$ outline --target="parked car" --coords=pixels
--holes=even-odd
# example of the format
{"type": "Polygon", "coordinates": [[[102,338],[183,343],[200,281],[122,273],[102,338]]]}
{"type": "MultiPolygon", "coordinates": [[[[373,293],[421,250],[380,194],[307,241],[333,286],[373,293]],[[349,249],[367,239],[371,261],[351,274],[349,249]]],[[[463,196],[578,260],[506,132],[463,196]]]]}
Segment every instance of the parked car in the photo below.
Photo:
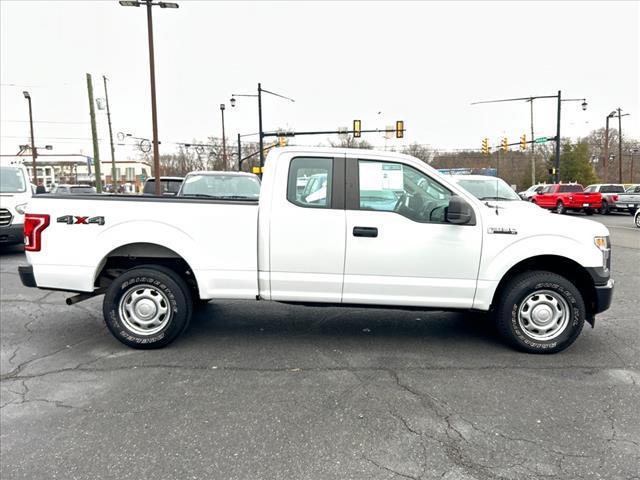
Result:
{"type": "Polygon", "coordinates": [[[518,194],[522,199],[527,201],[531,201],[532,197],[537,194],[541,192],[542,190],[546,185],[547,184],[534,184],[527,189],[518,193],[518,194]]]}
{"type": "MultiPolygon", "coordinates": [[[[620,184],[594,184],[586,187],[584,191],[588,193],[599,192],[602,196],[602,205],[598,212],[602,214],[608,214],[613,210],[619,210],[616,206],[619,194],[621,194],[625,192],[624,186],[620,184]]],[[[624,210],[628,209],[625,205],[624,210]]]]}
{"type": "Polygon", "coordinates": [[[95,187],[89,185],[65,184],[62,184],[54,186],[48,193],[62,195],[87,195],[96,194],[97,192],[95,187]]]}
{"type": "Polygon", "coordinates": [[[586,215],[591,215],[602,206],[602,197],[600,193],[596,192],[584,192],[583,186],[575,183],[564,184],[551,184],[544,187],[540,193],[533,196],[532,202],[541,207],[547,209],[555,210],[558,214],[565,214],[568,210],[575,211],[583,211],[586,215]]]}
{"type": "Polygon", "coordinates": [[[24,286],[77,292],[66,301],[70,304],[104,293],[103,312],[108,329],[121,342],[134,348],[158,348],[169,344],[186,329],[196,301],[215,299],[241,299],[289,303],[375,306],[492,312],[504,339],[526,352],[551,353],[563,350],[577,339],[585,321],[594,324],[595,315],[609,308],[614,285],[609,273],[611,253],[608,228],[598,222],[550,215],[539,208],[499,209],[478,199],[455,182],[414,157],[393,152],[315,147],[286,147],[272,150],[267,157],[259,199],[199,197],[160,198],[139,196],[105,197],[36,196],[28,206],[25,230],[29,239],[26,255],[28,264],[18,268],[24,286]],[[325,198],[297,197],[298,177],[326,175],[325,198]],[[383,191],[398,196],[392,211],[384,201],[379,209],[361,194],[367,191],[383,191]]]}
{"type": "Polygon", "coordinates": [[[525,201],[503,180],[497,177],[481,175],[452,175],[452,179],[459,185],[480,200],[500,207],[517,208],[539,208],[529,202],[525,201]]]}
{"type": "MultiPolygon", "coordinates": [[[[173,196],[177,194],[182,184],[184,177],[180,177],[160,176],[160,182],[162,195],[173,196]]],[[[155,177],[149,177],[145,182],[143,188],[143,195],[155,195],[155,177]]]]}
{"type": "Polygon", "coordinates": [[[631,185],[625,192],[618,195],[618,199],[614,206],[621,211],[626,209],[629,213],[634,214],[640,207],[640,185],[631,185]]]}
{"type": "Polygon", "coordinates": [[[28,203],[34,194],[27,171],[22,163],[4,162],[0,164],[0,245],[17,244],[23,243],[24,239],[23,231],[24,215],[28,203]]]}
{"type": "Polygon", "coordinates": [[[258,198],[260,193],[260,178],[253,174],[242,172],[218,171],[199,171],[190,173],[185,177],[177,196],[185,196],[208,197],[222,199],[245,199],[254,200],[258,198]]]}

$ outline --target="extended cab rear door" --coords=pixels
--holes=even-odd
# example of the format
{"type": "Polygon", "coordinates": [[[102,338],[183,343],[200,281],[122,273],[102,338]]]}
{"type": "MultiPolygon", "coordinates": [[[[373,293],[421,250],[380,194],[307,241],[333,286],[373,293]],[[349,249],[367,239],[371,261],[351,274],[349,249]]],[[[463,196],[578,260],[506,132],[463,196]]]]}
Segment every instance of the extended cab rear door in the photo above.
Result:
{"type": "MultiPolygon", "coordinates": [[[[263,185],[274,189],[270,192],[261,191],[265,198],[271,197],[271,204],[260,213],[261,222],[268,223],[268,245],[261,250],[270,257],[260,265],[261,292],[270,291],[270,300],[340,303],[341,299],[345,254],[344,157],[320,157],[302,154],[286,153],[279,157],[271,172],[277,170],[277,174],[273,174],[273,182],[264,181],[263,185]],[[265,283],[265,275],[268,271],[269,287],[265,283]]],[[[261,234],[266,234],[265,229],[261,228],[261,234]]]]}

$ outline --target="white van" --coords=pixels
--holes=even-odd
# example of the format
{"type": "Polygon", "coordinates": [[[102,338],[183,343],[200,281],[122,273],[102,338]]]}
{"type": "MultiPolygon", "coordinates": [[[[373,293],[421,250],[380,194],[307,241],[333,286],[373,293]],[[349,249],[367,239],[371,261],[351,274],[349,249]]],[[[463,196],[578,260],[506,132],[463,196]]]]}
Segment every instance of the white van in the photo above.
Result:
{"type": "Polygon", "coordinates": [[[27,171],[22,163],[12,162],[4,162],[0,164],[0,245],[15,244],[23,243],[24,239],[23,229],[25,209],[33,194],[27,171]]]}

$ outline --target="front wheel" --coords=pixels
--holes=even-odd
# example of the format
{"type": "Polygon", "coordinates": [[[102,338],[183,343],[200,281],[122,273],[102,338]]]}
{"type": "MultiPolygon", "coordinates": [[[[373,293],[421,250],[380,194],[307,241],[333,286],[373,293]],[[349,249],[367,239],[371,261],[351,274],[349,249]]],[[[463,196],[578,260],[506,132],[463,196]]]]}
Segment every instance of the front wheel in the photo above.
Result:
{"type": "Polygon", "coordinates": [[[192,301],[189,289],[185,282],[174,271],[161,267],[148,266],[135,268],[127,271],[114,280],[108,288],[103,301],[103,312],[107,327],[118,340],[128,346],[140,349],[162,348],[174,340],[187,328],[192,312],[192,301]]]}
{"type": "Polygon", "coordinates": [[[502,291],[496,309],[496,320],[498,329],[503,337],[517,349],[530,353],[555,353],[564,350],[574,342],[583,328],[586,312],[584,301],[578,289],[567,279],[554,273],[543,271],[524,272],[510,280],[506,288],[502,291]]]}
{"type": "Polygon", "coordinates": [[[607,202],[603,200],[602,203],[600,210],[600,213],[604,215],[608,215],[610,212],[610,208],[607,202]]]}

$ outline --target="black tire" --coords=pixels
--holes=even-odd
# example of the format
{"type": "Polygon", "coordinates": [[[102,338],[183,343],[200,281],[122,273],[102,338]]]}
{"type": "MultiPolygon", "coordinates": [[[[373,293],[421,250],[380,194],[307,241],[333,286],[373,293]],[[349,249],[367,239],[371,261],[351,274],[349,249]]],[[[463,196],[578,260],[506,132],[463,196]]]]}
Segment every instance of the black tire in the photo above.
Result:
{"type": "Polygon", "coordinates": [[[639,228],[640,228],[640,214],[634,217],[634,222],[636,227],[639,228]]]}
{"type": "MultiPolygon", "coordinates": [[[[567,279],[554,273],[543,271],[533,271],[520,274],[510,280],[506,288],[502,290],[496,308],[496,324],[501,335],[515,348],[528,353],[557,353],[569,347],[581,333],[586,316],[586,311],[584,301],[578,289],[567,279]],[[538,301],[538,306],[528,311],[532,317],[536,308],[554,310],[547,298],[553,299],[567,308],[558,309],[564,320],[552,321],[541,329],[537,329],[538,325],[532,321],[527,322],[523,318],[523,314],[529,306],[529,302],[538,301]],[[535,337],[544,337],[546,328],[550,331],[549,335],[556,335],[547,339],[535,337]]],[[[539,315],[544,312],[539,309],[539,315]]]]}
{"type": "Polygon", "coordinates": [[[600,212],[600,213],[604,215],[608,215],[610,212],[610,208],[607,201],[605,200],[603,200],[601,205],[600,212]]]}
{"type": "Polygon", "coordinates": [[[636,209],[634,208],[629,208],[628,210],[629,214],[633,216],[634,214],[635,216],[635,213],[636,209]]]}
{"type": "Polygon", "coordinates": [[[584,211],[587,216],[590,216],[594,214],[594,209],[590,208],[585,208],[584,211]]]}
{"type": "Polygon", "coordinates": [[[558,201],[556,207],[556,212],[559,214],[564,214],[566,213],[566,209],[563,202],[562,201],[558,201]]]}
{"type": "Polygon", "coordinates": [[[151,265],[134,268],[125,272],[114,280],[108,288],[103,301],[103,314],[107,327],[117,340],[128,346],[139,349],[151,349],[164,347],[176,339],[188,326],[193,310],[192,298],[189,288],[179,275],[170,269],[162,266],[151,265]],[[154,325],[146,325],[142,316],[149,308],[153,313],[154,325]]]}

